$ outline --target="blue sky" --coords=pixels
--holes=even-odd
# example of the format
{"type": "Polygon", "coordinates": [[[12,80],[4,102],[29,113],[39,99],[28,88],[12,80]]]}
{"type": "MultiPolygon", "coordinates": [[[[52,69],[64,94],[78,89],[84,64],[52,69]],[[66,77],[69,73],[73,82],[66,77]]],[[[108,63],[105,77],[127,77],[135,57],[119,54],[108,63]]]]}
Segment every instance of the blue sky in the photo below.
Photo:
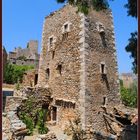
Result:
{"type": "MultiPolygon", "coordinates": [[[[63,4],[57,4],[55,0],[3,0],[2,3],[2,43],[5,47],[7,51],[7,52],[11,51],[16,47],[20,46],[23,48],[25,48],[29,40],[34,39],[39,41],[39,52],[41,47],[41,42],[42,30],[44,18],[46,16],[51,12],[57,10],[63,6],[63,4]]],[[[132,63],[132,59],[130,59],[130,54],[125,51],[125,47],[128,43],[128,38],[130,37],[130,33],[138,29],[137,21],[135,18],[129,17],[127,15],[127,9],[123,7],[125,6],[123,5],[127,3],[127,0],[115,0],[112,2],[110,2],[110,7],[112,10],[114,18],[115,34],[116,40],[117,54],[119,70],[119,73],[126,72],[131,72],[132,63]]]]}

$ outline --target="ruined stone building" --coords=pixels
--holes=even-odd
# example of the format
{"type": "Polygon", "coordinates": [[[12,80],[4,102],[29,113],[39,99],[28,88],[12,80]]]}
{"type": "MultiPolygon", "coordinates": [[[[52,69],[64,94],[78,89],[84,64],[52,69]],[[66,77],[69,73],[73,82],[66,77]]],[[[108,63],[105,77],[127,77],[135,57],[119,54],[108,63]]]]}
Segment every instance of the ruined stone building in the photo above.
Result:
{"type": "Polygon", "coordinates": [[[120,78],[123,82],[123,86],[126,88],[131,88],[134,82],[137,83],[137,76],[135,74],[131,73],[122,73],[120,76],[120,78]]]}
{"type": "Polygon", "coordinates": [[[27,48],[23,49],[21,47],[15,48],[15,49],[13,52],[9,52],[8,56],[8,60],[11,64],[24,65],[35,65],[36,68],[38,68],[39,58],[40,57],[38,53],[38,41],[34,40],[30,40],[27,44],[27,48]]]}
{"type": "Polygon", "coordinates": [[[119,80],[117,64],[116,51],[114,32],[113,19],[111,10],[106,10],[100,11],[90,10],[88,15],[85,16],[84,14],[77,12],[77,8],[68,4],[61,9],[53,13],[46,17],[44,21],[42,39],[42,47],[40,56],[39,69],[38,86],[51,88],[52,94],[52,98],[53,100],[51,104],[52,109],[51,120],[56,122],[56,125],[59,125],[63,128],[67,124],[69,119],[72,119],[79,115],[81,120],[82,126],[84,128],[89,125],[93,126],[94,131],[103,131],[105,128],[105,124],[103,120],[102,111],[102,107],[106,106],[108,111],[111,111],[112,108],[119,103],[119,80]]]}

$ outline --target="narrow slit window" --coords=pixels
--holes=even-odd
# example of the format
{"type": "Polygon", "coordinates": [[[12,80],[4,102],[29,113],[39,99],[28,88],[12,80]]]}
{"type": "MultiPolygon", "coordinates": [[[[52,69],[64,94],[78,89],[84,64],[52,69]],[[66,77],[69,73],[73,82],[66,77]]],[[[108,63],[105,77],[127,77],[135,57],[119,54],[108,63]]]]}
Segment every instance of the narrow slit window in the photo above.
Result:
{"type": "Polygon", "coordinates": [[[53,43],[53,38],[52,36],[49,40],[50,47],[53,43]]]}
{"type": "Polygon", "coordinates": [[[55,53],[55,51],[52,51],[52,59],[54,59],[55,53]]]}
{"type": "Polygon", "coordinates": [[[105,64],[101,64],[101,73],[104,74],[105,74],[105,64]]]}
{"type": "Polygon", "coordinates": [[[64,31],[67,32],[68,30],[68,24],[65,24],[64,27],[64,31]]]}
{"type": "Polygon", "coordinates": [[[48,67],[46,70],[46,78],[49,79],[50,73],[50,71],[48,67]]]}
{"type": "Polygon", "coordinates": [[[105,32],[100,32],[100,36],[102,41],[103,47],[107,47],[105,36],[105,32]]]}
{"type": "Polygon", "coordinates": [[[62,65],[58,65],[57,70],[59,75],[61,75],[62,71],[62,65]]]}
{"type": "Polygon", "coordinates": [[[107,97],[103,97],[103,105],[106,106],[107,104],[107,97]]]}
{"type": "Polygon", "coordinates": [[[62,39],[63,41],[67,39],[68,37],[69,28],[69,24],[67,23],[63,25],[63,35],[62,39]]]}

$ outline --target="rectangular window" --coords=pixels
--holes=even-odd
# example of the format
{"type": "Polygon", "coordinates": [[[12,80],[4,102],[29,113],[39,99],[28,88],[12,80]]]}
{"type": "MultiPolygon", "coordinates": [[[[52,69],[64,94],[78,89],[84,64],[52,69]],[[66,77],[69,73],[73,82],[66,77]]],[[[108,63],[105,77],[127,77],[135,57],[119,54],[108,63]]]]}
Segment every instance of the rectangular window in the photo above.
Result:
{"type": "Polygon", "coordinates": [[[49,45],[52,46],[53,42],[53,37],[49,38],[49,45]]]}
{"type": "Polygon", "coordinates": [[[101,64],[101,73],[104,74],[105,72],[105,65],[103,64],[101,64]]]}
{"type": "Polygon", "coordinates": [[[48,67],[46,70],[46,78],[49,79],[50,73],[50,71],[48,67]]]}
{"type": "Polygon", "coordinates": [[[103,105],[106,106],[107,104],[107,97],[103,97],[103,105]]]}
{"type": "Polygon", "coordinates": [[[105,32],[100,32],[100,36],[102,41],[103,47],[107,47],[105,36],[105,32]]]}
{"type": "Polygon", "coordinates": [[[101,63],[100,66],[100,70],[101,74],[106,74],[106,65],[103,63],[101,63]]]}
{"type": "Polygon", "coordinates": [[[58,65],[57,67],[57,71],[59,75],[61,75],[62,69],[62,65],[58,65]]]}
{"type": "Polygon", "coordinates": [[[52,51],[52,59],[54,59],[55,53],[55,51],[52,51]]]}
{"type": "Polygon", "coordinates": [[[64,27],[64,32],[68,32],[68,24],[65,24],[64,27]]]}
{"type": "Polygon", "coordinates": [[[52,109],[52,120],[55,121],[57,120],[57,109],[58,108],[54,107],[52,109]]]}
{"type": "Polygon", "coordinates": [[[70,24],[69,23],[65,23],[62,28],[63,29],[62,32],[63,34],[62,41],[66,40],[68,38],[68,34],[70,29],[68,28],[70,28],[70,24]]]}

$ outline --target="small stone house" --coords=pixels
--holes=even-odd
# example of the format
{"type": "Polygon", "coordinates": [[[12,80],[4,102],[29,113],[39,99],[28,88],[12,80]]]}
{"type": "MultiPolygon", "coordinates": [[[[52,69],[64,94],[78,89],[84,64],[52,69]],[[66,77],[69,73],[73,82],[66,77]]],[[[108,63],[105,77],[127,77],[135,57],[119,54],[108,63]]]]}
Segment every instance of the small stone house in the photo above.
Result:
{"type": "Polygon", "coordinates": [[[72,6],[68,4],[62,8],[46,17],[44,21],[42,37],[42,47],[40,57],[38,76],[38,86],[47,87],[52,90],[52,97],[53,101],[51,102],[52,112],[50,120],[56,122],[56,125],[63,127],[67,124],[69,119],[73,119],[80,114],[81,123],[83,128],[87,128],[85,127],[91,124],[95,131],[100,131],[106,127],[103,121],[103,117],[101,114],[103,106],[106,106],[109,112],[116,105],[120,103],[119,96],[119,81],[115,42],[113,21],[112,12],[109,10],[98,11],[92,10],[89,11],[88,15],[84,15],[83,13],[77,12],[77,7],[72,6]]]}

